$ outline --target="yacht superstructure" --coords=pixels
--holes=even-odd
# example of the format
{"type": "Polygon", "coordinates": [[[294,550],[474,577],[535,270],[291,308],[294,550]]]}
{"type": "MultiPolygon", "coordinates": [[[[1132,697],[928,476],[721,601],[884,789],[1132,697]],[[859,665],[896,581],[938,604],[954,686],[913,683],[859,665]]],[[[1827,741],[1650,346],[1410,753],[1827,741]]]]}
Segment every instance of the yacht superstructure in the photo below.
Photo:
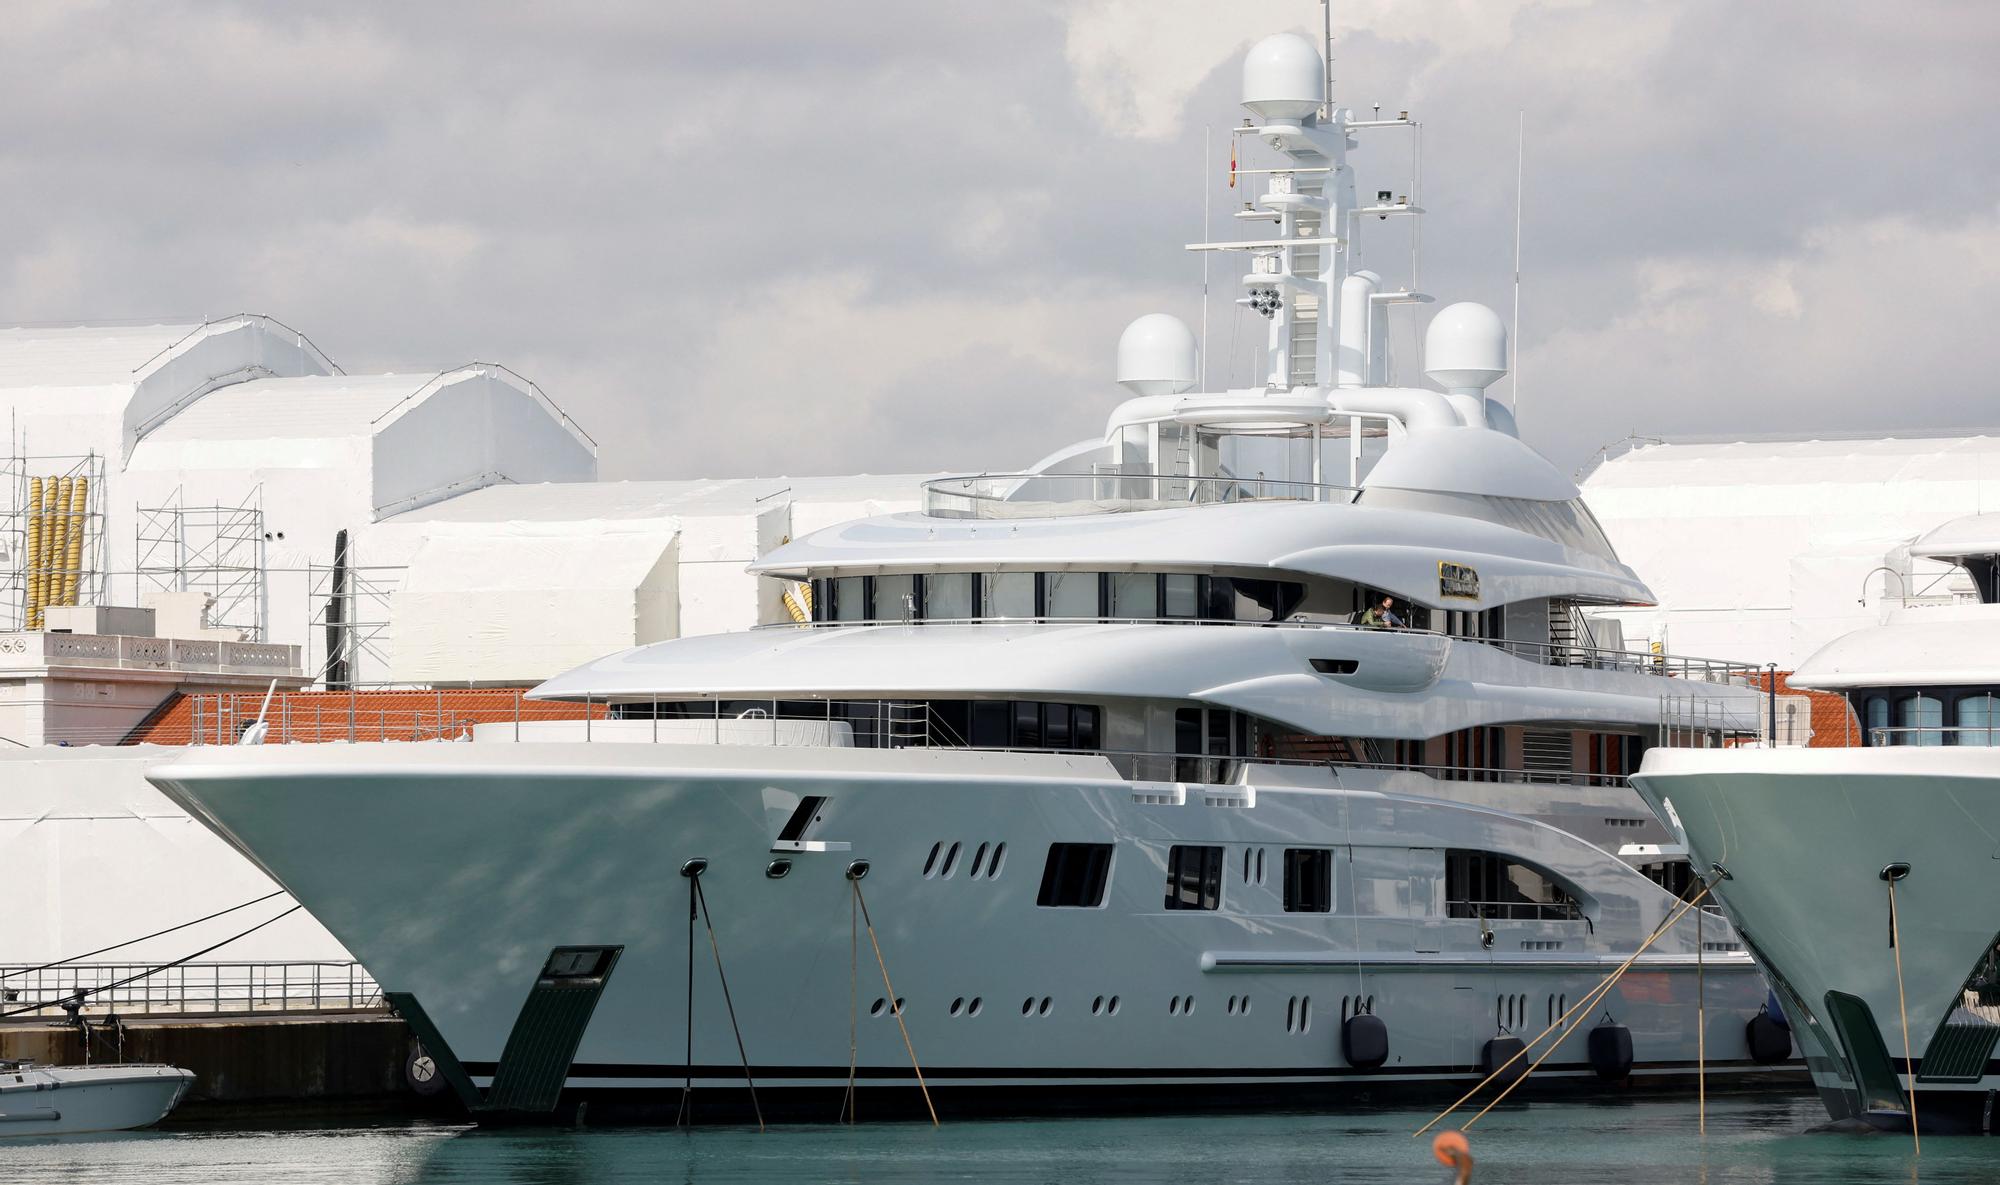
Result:
{"type": "Polygon", "coordinates": [[[1648,754],[1634,784],[1683,834],[1697,866],[1718,877],[1713,890],[1770,976],[1831,1115],[1908,1130],[1912,1103],[1923,1129],[1991,1131],[2000,1079],[2000,923],[1993,904],[2000,880],[2000,605],[2000,514],[1983,514],[1948,522],[1912,543],[1912,555],[1955,562],[1971,576],[1981,603],[1895,609],[1885,623],[1838,638],[1799,666],[1791,685],[1846,695],[1862,727],[1862,748],[1661,749],[1648,754]]]}
{"type": "MultiPolygon", "coordinates": [[[[1753,730],[1758,696],[1730,665],[1595,647],[1586,607],[1648,602],[1646,586],[1615,557],[1569,480],[1515,437],[1507,408],[1484,392],[1507,368],[1505,326],[1481,305],[1451,305],[1431,319],[1424,358],[1440,390],[1389,385],[1388,317],[1429,300],[1352,264],[1360,223],[1421,212],[1388,193],[1359,205],[1348,149],[1409,120],[1360,121],[1328,103],[1324,59],[1306,39],[1281,34],[1248,55],[1242,140],[1276,157],[1246,218],[1260,238],[1194,246],[1247,253],[1241,303],[1270,322],[1263,385],[1202,394],[1195,336],[1175,317],[1141,317],[1118,343],[1118,378],[1130,392],[1099,437],[1059,450],[1027,472],[933,481],[922,510],[828,527],[769,552],[753,569],[789,583],[798,623],[637,647],[546,682],[537,697],[585,703],[584,721],[480,727],[474,743],[204,749],[153,772],[151,780],[286,886],[366,963],[472,1109],[484,1115],[654,1113],[741,1103],[748,1087],[815,1107],[854,1089],[862,1115],[916,1105],[913,1061],[943,1106],[1223,1106],[1461,1085],[1561,1016],[1665,921],[1677,898],[1616,852],[1670,839],[1623,782],[1676,703],[1699,701],[1706,730],[1753,730]]],[[[1600,1007],[1573,1018],[1538,1083],[1692,1073],[1703,989],[1711,1071],[1757,1071],[1742,1033],[1766,989],[1723,920],[1687,917],[1671,925],[1600,1007]],[[1591,1058],[1592,1030],[1623,1029],[1632,1055],[1591,1058]]]]}

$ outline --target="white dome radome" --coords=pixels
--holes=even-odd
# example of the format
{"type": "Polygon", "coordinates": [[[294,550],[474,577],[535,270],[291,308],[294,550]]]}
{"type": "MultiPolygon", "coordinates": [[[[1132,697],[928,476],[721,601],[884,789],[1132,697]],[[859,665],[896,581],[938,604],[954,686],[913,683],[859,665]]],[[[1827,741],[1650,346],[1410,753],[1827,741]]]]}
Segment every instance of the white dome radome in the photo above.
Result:
{"type": "Polygon", "coordinates": [[[1117,349],[1116,382],[1140,396],[1178,394],[1192,389],[1198,381],[1198,346],[1192,330],[1179,318],[1166,313],[1151,313],[1132,321],[1121,334],[1117,349]]]}
{"type": "Polygon", "coordinates": [[[1425,336],[1425,374],[1448,391],[1482,390],[1508,372],[1508,330],[1498,314],[1487,306],[1473,302],[1459,302],[1440,310],[1431,320],[1425,336]]]}
{"type": "Polygon", "coordinates": [[[1316,113],[1325,99],[1325,66],[1318,50],[1310,40],[1296,33],[1270,35],[1254,45],[1244,59],[1242,105],[1254,114],[1269,120],[1296,121],[1316,113]]]}

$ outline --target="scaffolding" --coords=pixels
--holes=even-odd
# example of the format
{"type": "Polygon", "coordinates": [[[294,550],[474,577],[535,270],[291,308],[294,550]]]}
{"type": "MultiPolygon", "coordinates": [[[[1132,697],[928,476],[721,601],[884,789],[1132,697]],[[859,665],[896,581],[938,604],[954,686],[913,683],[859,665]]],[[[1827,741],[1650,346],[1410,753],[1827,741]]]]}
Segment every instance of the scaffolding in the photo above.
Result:
{"type": "Polygon", "coordinates": [[[184,506],[178,487],[166,506],[137,508],[135,563],[139,591],[200,591],[209,596],[208,626],[237,631],[244,640],[258,641],[266,637],[266,546],[260,484],[238,505],[184,506]]]}
{"type": "Polygon", "coordinates": [[[333,565],[307,564],[307,634],[305,642],[305,668],[313,679],[329,689],[345,690],[364,685],[379,685],[389,665],[393,598],[406,573],[405,566],[360,566],[352,563],[353,553],[342,542],[333,565]]]}
{"type": "Polygon", "coordinates": [[[105,592],[103,458],[98,454],[38,456],[14,446],[0,462],[0,631],[43,629],[45,608],[102,604],[105,592]]]}

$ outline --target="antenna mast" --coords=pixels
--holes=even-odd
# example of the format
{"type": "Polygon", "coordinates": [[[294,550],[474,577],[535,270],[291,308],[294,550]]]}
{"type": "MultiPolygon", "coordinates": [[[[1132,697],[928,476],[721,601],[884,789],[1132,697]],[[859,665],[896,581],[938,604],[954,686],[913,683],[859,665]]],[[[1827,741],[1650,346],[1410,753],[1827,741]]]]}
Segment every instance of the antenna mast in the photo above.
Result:
{"type": "Polygon", "coordinates": [[[1325,70],[1325,78],[1321,118],[1331,119],[1333,106],[1333,39],[1331,31],[1331,0],[1321,0],[1323,16],[1323,39],[1325,70]]]}
{"type": "Polygon", "coordinates": [[[1525,131],[1525,110],[1517,112],[1517,179],[1514,266],[1513,321],[1509,336],[1513,356],[1511,370],[1511,402],[1518,434],[1520,414],[1519,408],[1520,340],[1519,336],[1521,288],[1522,222],[1525,131]]]}

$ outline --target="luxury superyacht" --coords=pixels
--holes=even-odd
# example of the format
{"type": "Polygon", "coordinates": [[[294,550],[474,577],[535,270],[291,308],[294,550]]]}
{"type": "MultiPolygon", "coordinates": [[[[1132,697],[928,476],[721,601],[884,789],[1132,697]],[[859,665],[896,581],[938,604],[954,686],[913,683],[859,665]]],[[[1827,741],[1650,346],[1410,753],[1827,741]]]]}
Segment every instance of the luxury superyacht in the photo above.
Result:
{"type": "Polygon", "coordinates": [[[1994,903],[2000,892],[2000,602],[2000,513],[1949,521],[1912,543],[1911,556],[1952,562],[1970,574],[1979,603],[1899,607],[1884,624],[1839,637],[1801,664],[1790,685],[1844,695],[1861,724],[1865,745],[1857,748],[1665,749],[1648,754],[1634,784],[1679,831],[1777,990],[1829,1113],[1894,1129],[1919,1129],[1991,1132],[2000,1084],[2000,933],[1994,903]]]}
{"type": "Polygon", "coordinates": [[[585,722],[481,726],[474,742],[204,749],[154,771],[153,781],[296,895],[374,974],[469,1107],[490,1116],[708,1116],[794,1104],[811,1118],[921,1111],[920,1080],[940,1109],[1161,1108],[1357,1102],[1398,1090],[1458,1090],[1562,1017],[1565,1032],[1529,1091],[1692,1076],[1703,1016],[1710,1073],[1762,1072],[1744,1036],[1767,990],[1722,918],[1681,917],[1587,1015],[1573,1006],[1669,919],[1674,871],[1619,858],[1672,843],[1624,780],[1682,702],[1716,735],[1756,728],[1758,695],[1730,665],[1594,646],[1588,607],[1649,603],[1564,476],[1516,438],[1509,408],[1484,392],[1507,368],[1506,330],[1490,309],[1452,304],[1429,321],[1424,363],[1441,390],[1391,385],[1389,321],[1431,301],[1360,266],[1357,231],[1422,213],[1386,187],[1361,205],[1348,153],[1363,138],[1410,134],[1408,118],[1360,120],[1327,102],[1325,61],[1310,40],[1281,34],[1248,54],[1240,148],[1269,155],[1244,240],[1193,246],[1248,256],[1238,303],[1268,321],[1264,382],[1203,394],[1194,335],[1173,316],[1140,317],[1117,344],[1117,379],[1130,391],[1102,432],[1022,472],[935,481],[923,511],[852,522],[778,546],[755,569],[783,585],[798,620],[737,634],[685,638],[614,655],[547,682],[535,695],[590,705],[585,722]]]}

